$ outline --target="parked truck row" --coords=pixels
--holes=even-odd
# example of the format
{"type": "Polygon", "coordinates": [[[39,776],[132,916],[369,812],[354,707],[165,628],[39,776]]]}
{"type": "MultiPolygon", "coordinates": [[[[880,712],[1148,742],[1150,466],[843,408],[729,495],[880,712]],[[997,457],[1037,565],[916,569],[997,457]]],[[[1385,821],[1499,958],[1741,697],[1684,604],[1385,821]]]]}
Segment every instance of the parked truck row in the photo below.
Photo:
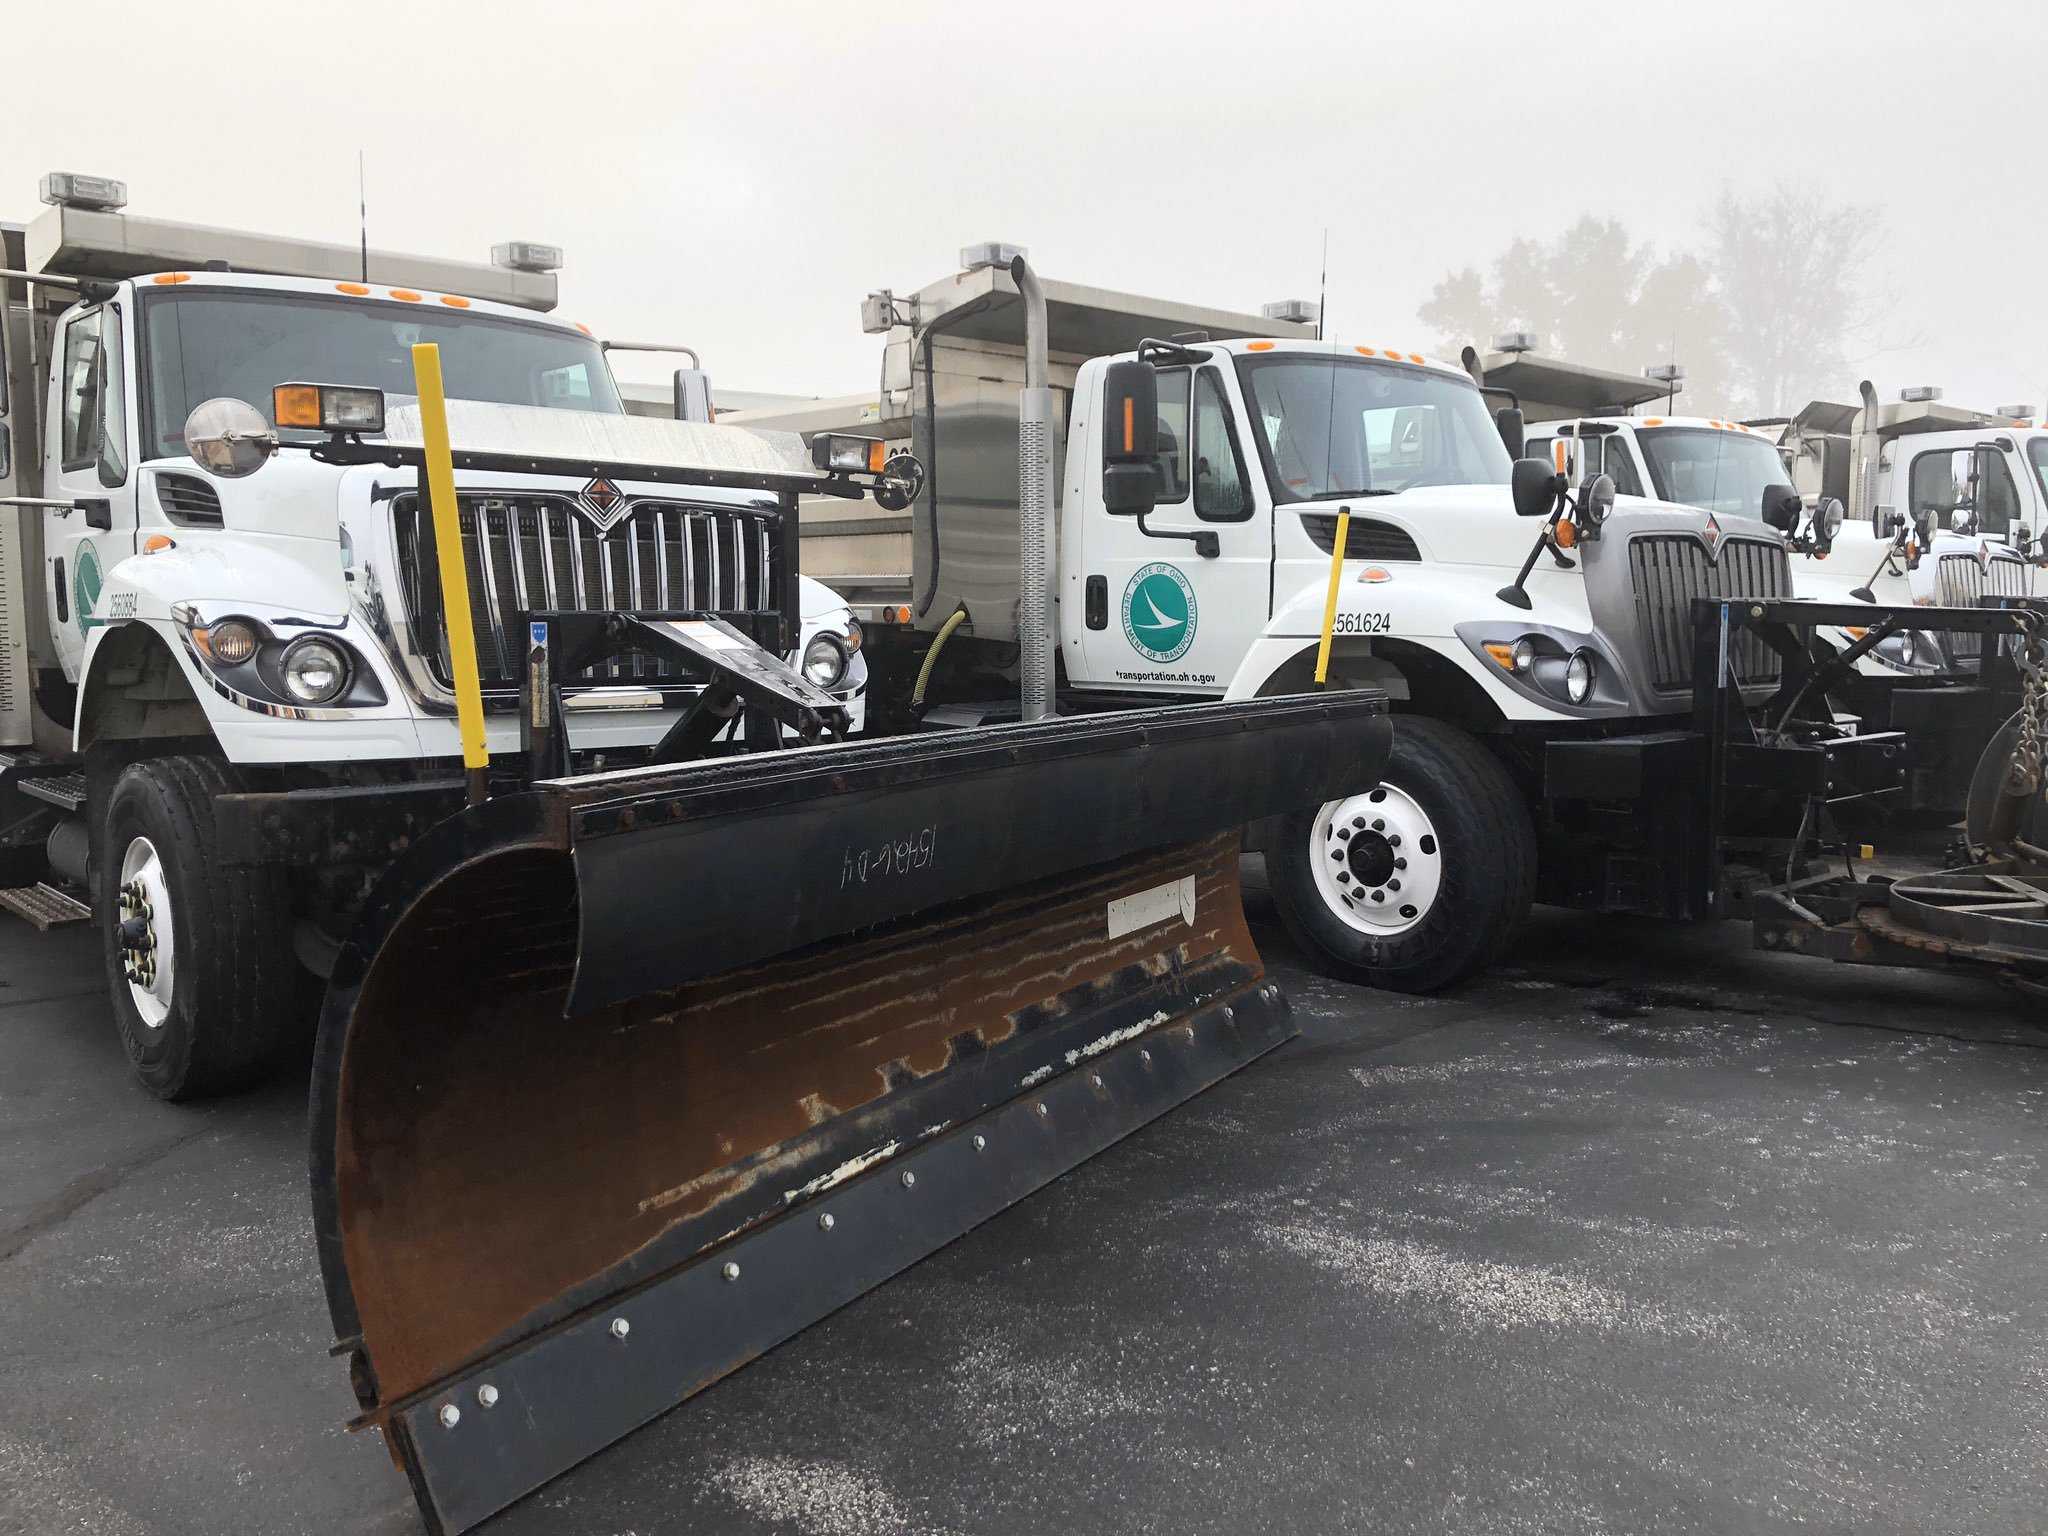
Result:
{"type": "MultiPolygon", "coordinates": [[[[987,245],[910,298],[872,294],[863,321],[884,339],[879,391],[848,432],[815,404],[808,434],[714,415],[693,353],[664,419],[626,410],[599,338],[553,316],[558,251],[512,242],[486,268],[129,217],[118,182],[52,176],[40,218],[8,236],[0,379],[0,850],[15,911],[96,924],[119,1032],[143,1084],[172,1099],[246,1082],[317,1020],[309,1172],[323,1282],[362,1426],[380,1430],[433,1531],[463,1530],[1291,1036],[1287,1000],[1264,973],[1238,896],[1239,851],[1261,846],[1285,923],[1329,971],[1406,991],[1445,986],[1508,947],[1534,901],[1687,919],[1750,913],[1761,942],[1869,963],[1959,964],[2039,987],[2048,618],[2018,595],[1963,606],[1797,600],[1792,562],[1833,553],[1841,521],[1770,475],[1776,449],[1739,424],[1577,421],[1530,454],[1519,397],[1469,360],[1323,338],[1299,318],[1198,310],[1042,280],[1020,250],[987,245]],[[1909,742],[1834,707],[1869,654],[1912,631],[1978,638],[1978,688],[2028,704],[1976,771],[1967,804],[1980,867],[1898,886],[1811,868],[1844,849],[1834,812],[1900,791],[1909,742]],[[908,516],[907,584],[866,626],[802,575],[806,531],[908,516]]],[[[1990,452],[1975,442],[1946,521],[1990,517],[1990,452]]]]}

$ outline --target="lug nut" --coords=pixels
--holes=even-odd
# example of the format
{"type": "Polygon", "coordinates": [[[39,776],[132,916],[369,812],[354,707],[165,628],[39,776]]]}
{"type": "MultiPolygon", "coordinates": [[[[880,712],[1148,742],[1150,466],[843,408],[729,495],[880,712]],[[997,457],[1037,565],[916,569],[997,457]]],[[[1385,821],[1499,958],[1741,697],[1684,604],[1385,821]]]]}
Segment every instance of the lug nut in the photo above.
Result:
{"type": "Polygon", "coordinates": [[[978,1152],[984,1151],[987,1146],[987,1141],[986,1136],[978,1133],[971,1139],[974,1149],[978,1152]]]}
{"type": "Polygon", "coordinates": [[[1049,1116],[1049,1108],[1042,1102],[1035,1105],[1035,1111],[1041,1118],[1049,1116]]]}
{"type": "Polygon", "coordinates": [[[499,1393],[493,1384],[485,1383],[478,1388],[476,1395],[478,1403],[484,1408],[488,1409],[494,1407],[499,1400],[499,1393]]]}
{"type": "Polygon", "coordinates": [[[829,1232],[836,1226],[835,1216],[831,1212],[820,1213],[817,1223],[820,1230],[829,1232]]]}
{"type": "Polygon", "coordinates": [[[903,1187],[907,1189],[915,1187],[916,1177],[914,1171],[905,1169],[900,1176],[900,1181],[903,1187]]]}
{"type": "MultiPolygon", "coordinates": [[[[613,1318],[609,1326],[610,1337],[623,1341],[629,1335],[631,1328],[629,1321],[623,1317],[613,1318]]],[[[737,1267],[729,1263],[726,1267],[729,1272],[728,1279],[737,1275],[737,1267]]]]}
{"type": "Polygon", "coordinates": [[[439,1409],[437,1417],[439,1422],[444,1429],[453,1429],[459,1424],[461,1416],[459,1408],[452,1403],[445,1404],[439,1409]]]}
{"type": "Polygon", "coordinates": [[[722,1265],[721,1272],[722,1278],[729,1283],[738,1281],[741,1274],[741,1266],[735,1261],[728,1260],[722,1265]]]}

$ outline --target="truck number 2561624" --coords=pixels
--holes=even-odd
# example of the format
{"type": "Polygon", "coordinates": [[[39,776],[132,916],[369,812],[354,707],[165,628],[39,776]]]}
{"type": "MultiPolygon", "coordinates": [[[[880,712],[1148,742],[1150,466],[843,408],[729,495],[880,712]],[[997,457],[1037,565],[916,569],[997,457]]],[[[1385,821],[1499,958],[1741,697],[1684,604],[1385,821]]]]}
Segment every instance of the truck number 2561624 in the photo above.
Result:
{"type": "Polygon", "coordinates": [[[1382,612],[1340,612],[1335,615],[1333,632],[1352,634],[1377,634],[1390,632],[1391,626],[1389,613],[1382,612]]]}

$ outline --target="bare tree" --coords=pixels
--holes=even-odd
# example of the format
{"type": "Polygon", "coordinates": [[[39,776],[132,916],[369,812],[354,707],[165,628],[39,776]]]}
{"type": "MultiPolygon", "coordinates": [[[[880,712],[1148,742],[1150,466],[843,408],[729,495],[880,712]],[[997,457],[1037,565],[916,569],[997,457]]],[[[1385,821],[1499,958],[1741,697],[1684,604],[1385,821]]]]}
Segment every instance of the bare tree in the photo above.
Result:
{"type": "Polygon", "coordinates": [[[1688,393],[1700,409],[1729,410],[1730,381],[1725,348],[1729,329],[1706,268],[1693,256],[1678,253],[1660,260],[1651,246],[1634,244],[1620,222],[1582,216],[1552,243],[1517,238],[1493,261],[1490,284],[1472,267],[1453,272],[1440,281],[1418,314],[1451,347],[1473,341],[1483,347],[1493,335],[1512,328],[1538,333],[1550,355],[1629,373],[1675,358],[1688,369],[1688,393]]]}
{"type": "Polygon", "coordinates": [[[1740,395],[1759,412],[1786,413],[1829,391],[1839,394],[1853,374],[1852,349],[1873,321],[1862,288],[1863,274],[1880,240],[1879,214],[1870,207],[1829,202],[1814,189],[1782,184],[1768,193],[1746,199],[1725,188],[1707,218],[1713,275],[1730,325],[1730,356],[1740,395]]]}

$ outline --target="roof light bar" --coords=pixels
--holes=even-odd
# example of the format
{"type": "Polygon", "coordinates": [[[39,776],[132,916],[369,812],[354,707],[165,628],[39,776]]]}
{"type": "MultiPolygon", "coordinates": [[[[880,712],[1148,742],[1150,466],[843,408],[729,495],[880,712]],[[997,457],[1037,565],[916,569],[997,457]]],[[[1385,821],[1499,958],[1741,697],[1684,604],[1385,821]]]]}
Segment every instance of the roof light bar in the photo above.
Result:
{"type": "Polygon", "coordinates": [[[1313,324],[1318,316],[1316,303],[1302,299],[1286,299],[1261,305],[1261,316],[1266,319],[1292,323],[1313,324]]]}
{"type": "Polygon", "coordinates": [[[1517,355],[1541,350],[1541,337],[1535,333],[1524,331],[1511,331],[1496,335],[1492,345],[1495,351],[1517,355]]]}
{"type": "Polygon", "coordinates": [[[559,246],[527,241],[512,241],[492,245],[491,255],[492,265],[512,270],[537,273],[555,272],[563,268],[564,252],[559,246]]]}
{"type": "Polygon", "coordinates": [[[1908,403],[1929,403],[1939,401],[1942,397],[1942,391],[1939,387],[1922,385],[1903,388],[1900,392],[1900,401],[1908,403]]]}
{"type": "Polygon", "coordinates": [[[128,200],[128,190],[124,182],[114,179],[67,172],[50,172],[41,177],[40,195],[43,202],[54,206],[103,211],[123,209],[128,200]]]}
{"type": "Polygon", "coordinates": [[[1001,241],[986,241],[962,247],[958,256],[962,270],[973,271],[988,267],[1008,267],[1017,257],[1028,257],[1028,250],[1023,246],[1001,241]]]}
{"type": "Polygon", "coordinates": [[[2031,419],[2034,414],[2034,407],[2030,403],[2005,404],[1997,407],[1997,415],[2011,419],[2031,419]]]}
{"type": "Polygon", "coordinates": [[[1687,375],[1684,366],[1674,363],[1651,365],[1643,369],[1643,376],[1648,380],[1674,386],[1684,381],[1687,375]]]}

